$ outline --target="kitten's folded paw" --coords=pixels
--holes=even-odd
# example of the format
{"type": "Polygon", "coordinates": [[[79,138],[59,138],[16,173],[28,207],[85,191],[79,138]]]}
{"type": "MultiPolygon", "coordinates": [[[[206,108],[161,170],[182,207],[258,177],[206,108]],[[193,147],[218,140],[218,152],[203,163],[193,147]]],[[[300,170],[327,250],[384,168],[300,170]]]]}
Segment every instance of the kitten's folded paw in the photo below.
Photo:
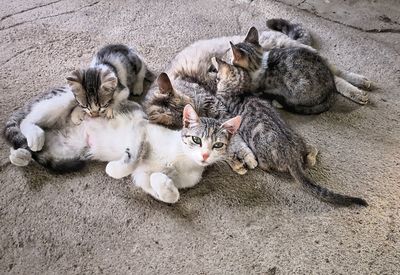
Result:
{"type": "Polygon", "coordinates": [[[85,117],[85,115],[84,111],[75,109],[71,114],[71,121],[76,125],[77,125],[81,124],[85,117]]]}
{"type": "Polygon", "coordinates": [[[310,146],[309,147],[308,154],[306,156],[306,162],[308,167],[312,167],[315,166],[316,162],[316,158],[318,153],[318,149],[316,147],[310,146]]]}
{"type": "Polygon", "coordinates": [[[111,177],[116,179],[120,179],[130,174],[124,167],[121,163],[120,161],[112,161],[108,163],[106,167],[106,173],[111,177]]]}
{"type": "Polygon", "coordinates": [[[278,101],[274,100],[272,100],[272,103],[273,107],[277,108],[278,109],[283,109],[283,107],[278,101]]]}
{"type": "Polygon", "coordinates": [[[106,112],[106,118],[109,119],[113,119],[114,117],[114,113],[112,108],[108,108],[106,112]]]}
{"type": "Polygon", "coordinates": [[[244,161],[246,165],[249,169],[255,169],[258,165],[258,163],[255,156],[251,153],[252,154],[248,154],[244,157],[244,161]]]}
{"type": "Polygon", "coordinates": [[[34,152],[39,151],[43,148],[45,140],[45,132],[39,127],[35,125],[32,125],[32,126],[26,134],[26,137],[29,148],[34,152]]]}
{"type": "Polygon", "coordinates": [[[178,190],[173,183],[171,179],[166,176],[165,174],[159,173],[153,173],[150,177],[150,183],[153,190],[154,190],[158,197],[156,198],[166,203],[176,203],[179,199],[179,192],[178,190]]]}
{"type": "Polygon", "coordinates": [[[11,163],[17,166],[27,166],[31,160],[32,158],[31,154],[28,150],[21,148],[14,150],[16,149],[11,148],[10,150],[10,154],[9,158],[11,163]]]}

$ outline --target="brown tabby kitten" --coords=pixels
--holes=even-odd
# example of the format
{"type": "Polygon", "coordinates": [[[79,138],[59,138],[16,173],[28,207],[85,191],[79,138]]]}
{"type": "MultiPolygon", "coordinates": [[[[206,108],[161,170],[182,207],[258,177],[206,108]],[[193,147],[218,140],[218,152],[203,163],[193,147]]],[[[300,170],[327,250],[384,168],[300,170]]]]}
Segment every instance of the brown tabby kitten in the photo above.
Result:
{"type": "Polygon", "coordinates": [[[307,147],[303,139],[287,125],[269,103],[257,97],[251,96],[246,96],[250,87],[250,74],[246,71],[217,59],[215,63],[218,71],[217,76],[219,80],[217,86],[217,96],[226,106],[230,113],[242,116],[242,123],[239,130],[244,140],[256,155],[259,167],[267,171],[275,170],[282,172],[288,172],[309,192],[315,196],[325,201],[336,204],[348,206],[354,204],[366,206],[368,205],[364,199],[338,194],[318,185],[306,175],[304,170],[309,158],[315,157],[316,151],[307,147]]]}
{"type": "MultiPolygon", "coordinates": [[[[232,117],[223,104],[207,90],[198,84],[181,79],[175,79],[173,86],[167,74],[161,73],[157,80],[150,89],[144,101],[144,107],[149,119],[153,123],[162,125],[172,129],[178,129],[182,128],[182,113],[185,105],[189,104],[193,106],[199,116],[213,118],[219,121],[224,121],[228,118],[232,117]]],[[[243,174],[247,172],[246,168],[253,169],[257,166],[257,162],[253,153],[247,145],[242,139],[240,135],[234,135],[228,149],[228,154],[229,158],[228,163],[236,173],[243,174]]]]}

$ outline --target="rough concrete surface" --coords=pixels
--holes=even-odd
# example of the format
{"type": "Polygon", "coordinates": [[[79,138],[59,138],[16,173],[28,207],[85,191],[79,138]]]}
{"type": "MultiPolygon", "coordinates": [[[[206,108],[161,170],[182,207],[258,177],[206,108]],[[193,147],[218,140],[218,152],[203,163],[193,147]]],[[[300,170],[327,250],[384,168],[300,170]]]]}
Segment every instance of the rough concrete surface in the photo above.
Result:
{"type": "Polygon", "coordinates": [[[366,198],[371,205],[367,208],[340,208],[322,202],[306,193],[289,177],[256,170],[242,176],[234,175],[225,164],[210,168],[199,185],[182,193],[181,200],[173,206],[158,202],[131,186],[129,179],[115,180],[106,177],[103,163],[93,164],[84,172],[63,176],[50,175],[37,165],[23,168],[14,167],[8,162],[9,147],[1,139],[0,170],[0,273],[29,274],[89,274],[93,273],[136,274],[395,274],[400,272],[400,99],[399,15],[400,1],[210,1],[138,1],[16,0],[2,1],[0,15],[1,125],[13,110],[45,88],[65,83],[65,76],[74,69],[87,66],[96,49],[107,43],[118,42],[136,46],[154,71],[159,72],[172,57],[185,46],[199,39],[243,33],[252,25],[264,29],[266,18],[281,17],[300,22],[313,31],[320,51],[339,67],[360,73],[375,81],[379,88],[370,93],[370,104],[362,107],[339,97],[332,111],[316,116],[300,116],[282,112],[286,120],[320,150],[317,165],[310,172],[319,183],[334,190],[366,198]]]}

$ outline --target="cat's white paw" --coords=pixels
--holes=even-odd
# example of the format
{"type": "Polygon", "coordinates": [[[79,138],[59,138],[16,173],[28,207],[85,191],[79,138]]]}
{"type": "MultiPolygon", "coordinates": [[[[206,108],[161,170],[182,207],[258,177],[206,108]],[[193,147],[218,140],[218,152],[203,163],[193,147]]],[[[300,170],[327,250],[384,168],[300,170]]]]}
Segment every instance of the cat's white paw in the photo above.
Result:
{"type": "Polygon", "coordinates": [[[171,179],[166,176],[165,174],[159,173],[153,173],[150,177],[150,184],[153,190],[154,190],[158,197],[156,198],[166,203],[176,203],[179,199],[179,192],[178,190],[173,183],[171,179]]]}
{"type": "Polygon", "coordinates": [[[142,94],[144,89],[143,86],[143,81],[139,81],[139,82],[135,84],[133,89],[132,94],[137,96],[142,94]]]}
{"type": "Polygon", "coordinates": [[[360,91],[359,93],[355,93],[353,98],[353,102],[354,101],[359,104],[362,105],[364,105],[368,103],[369,102],[369,98],[367,93],[365,91],[361,90],[358,91],[360,91]]]}
{"type": "Polygon", "coordinates": [[[77,125],[81,124],[85,117],[85,113],[84,112],[80,107],[76,107],[72,113],[71,114],[71,121],[76,125],[77,125]]]}
{"type": "Polygon", "coordinates": [[[21,148],[14,150],[16,149],[11,148],[10,150],[10,154],[9,158],[11,163],[17,166],[27,166],[31,160],[32,158],[31,154],[28,150],[21,148]]]}
{"type": "Polygon", "coordinates": [[[112,108],[108,108],[106,111],[106,118],[109,119],[113,119],[114,117],[114,113],[112,108]]]}
{"type": "Polygon", "coordinates": [[[112,161],[108,163],[106,167],[106,173],[111,177],[116,179],[120,179],[128,175],[126,170],[123,164],[119,161],[112,161]]]}
{"type": "Polygon", "coordinates": [[[27,132],[25,136],[26,136],[27,142],[30,149],[35,152],[38,151],[39,151],[43,148],[45,140],[45,132],[39,127],[35,125],[32,125],[27,132]]]}
{"type": "Polygon", "coordinates": [[[244,157],[244,161],[246,165],[249,169],[255,169],[258,165],[258,163],[255,156],[253,155],[255,154],[248,154],[244,157]]]}
{"type": "Polygon", "coordinates": [[[283,109],[283,107],[278,101],[274,100],[272,100],[272,104],[275,108],[279,109],[283,109]]]}

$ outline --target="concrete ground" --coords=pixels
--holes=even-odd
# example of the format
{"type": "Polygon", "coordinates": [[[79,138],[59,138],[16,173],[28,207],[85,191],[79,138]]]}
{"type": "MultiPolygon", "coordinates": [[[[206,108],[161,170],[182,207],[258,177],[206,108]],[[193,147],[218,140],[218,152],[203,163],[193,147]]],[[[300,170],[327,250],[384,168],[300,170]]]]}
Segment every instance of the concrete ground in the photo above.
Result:
{"type": "Polygon", "coordinates": [[[96,49],[107,43],[118,42],[136,46],[154,71],[159,72],[168,61],[185,46],[199,39],[243,33],[252,25],[263,29],[266,18],[281,17],[304,23],[313,33],[321,52],[340,67],[362,74],[375,81],[379,88],[370,93],[370,105],[359,106],[340,97],[332,110],[321,115],[303,117],[282,112],[287,121],[320,150],[317,166],[309,172],[322,185],[341,192],[366,198],[371,205],[367,208],[339,208],[322,202],[307,194],[290,178],[255,170],[244,176],[234,175],[225,164],[210,168],[199,185],[182,193],[181,200],[172,206],[159,203],[130,185],[130,180],[112,180],[105,175],[104,164],[92,164],[85,172],[62,176],[51,175],[35,164],[25,168],[13,167],[8,160],[8,146],[1,139],[0,172],[0,273],[29,274],[90,274],[94,273],[141,274],[400,274],[400,99],[400,3],[396,1],[336,1],[288,0],[274,1],[182,0],[168,1],[30,0],[2,1],[0,14],[1,124],[5,123],[10,112],[47,87],[64,84],[66,75],[76,68],[87,66],[96,49]]]}

